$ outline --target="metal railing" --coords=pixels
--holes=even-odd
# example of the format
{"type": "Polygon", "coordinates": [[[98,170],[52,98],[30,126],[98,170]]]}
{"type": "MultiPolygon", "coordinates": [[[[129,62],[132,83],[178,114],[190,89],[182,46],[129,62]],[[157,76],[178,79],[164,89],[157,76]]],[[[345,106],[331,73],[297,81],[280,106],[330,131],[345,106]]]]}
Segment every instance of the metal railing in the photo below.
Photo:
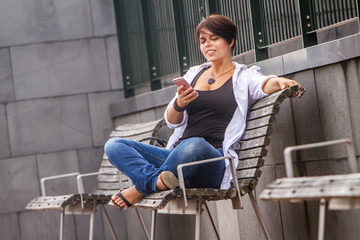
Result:
{"type": "Polygon", "coordinates": [[[179,73],[184,74],[190,66],[200,64],[205,61],[199,49],[198,43],[195,39],[194,32],[196,25],[205,17],[215,13],[227,16],[234,21],[238,28],[238,37],[235,47],[234,56],[254,50],[256,62],[269,58],[268,49],[271,45],[280,43],[296,37],[302,37],[304,47],[312,46],[317,44],[317,32],[336,24],[356,18],[359,14],[359,0],[114,0],[115,12],[116,17],[121,61],[124,81],[125,97],[134,96],[134,88],[150,81],[152,91],[161,88],[161,78],[167,75],[179,73]]]}

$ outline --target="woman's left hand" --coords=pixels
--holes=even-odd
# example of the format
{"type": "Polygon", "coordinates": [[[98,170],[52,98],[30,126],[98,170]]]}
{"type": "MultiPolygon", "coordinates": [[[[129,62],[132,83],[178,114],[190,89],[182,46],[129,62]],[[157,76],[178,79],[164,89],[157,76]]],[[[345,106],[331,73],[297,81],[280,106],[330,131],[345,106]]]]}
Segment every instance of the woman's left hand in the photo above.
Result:
{"type": "Polygon", "coordinates": [[[299,95],[303,89],[299,83],[297,81],[281,77],[275,78],[277,77],[272,77],[265,83],[263,87],[263,91],[268,94],[270,94],[280,90],[283,90],[289,87],[291,87],[297,85],[299,86],[299,91],[297,92],[292,96],[293,98],[299,95]]]}

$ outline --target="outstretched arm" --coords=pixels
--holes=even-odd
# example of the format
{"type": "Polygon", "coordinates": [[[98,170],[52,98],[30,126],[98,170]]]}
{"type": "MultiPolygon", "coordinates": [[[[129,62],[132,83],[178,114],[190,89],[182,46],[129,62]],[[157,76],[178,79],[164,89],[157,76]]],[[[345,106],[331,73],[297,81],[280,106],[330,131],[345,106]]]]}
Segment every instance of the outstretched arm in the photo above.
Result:
{"type": "MultiPolygon", "coordinates": [[[[269,94],[273,93],[277,91],[285,89],[285,88],[297,85],[299,85],[299,89],[301,88],[300,84],[297,81],[281,77],[271,77],[273,78],[269,78],[265,84],[264,83],[262,90],[263,88],[264,93],[269,94]]],[[[296,97],[299,93],[298,91],[293,97],[296,97]]]]}

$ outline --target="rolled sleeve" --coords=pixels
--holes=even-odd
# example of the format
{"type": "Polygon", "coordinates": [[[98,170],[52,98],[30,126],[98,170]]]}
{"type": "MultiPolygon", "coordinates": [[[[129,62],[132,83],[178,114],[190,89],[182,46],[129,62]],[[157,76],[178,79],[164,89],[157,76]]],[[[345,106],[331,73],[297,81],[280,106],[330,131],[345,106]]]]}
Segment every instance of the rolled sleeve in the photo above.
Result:
{"type": "Polygon", "coordinates": [[[268,80],[269,79],[273,77],[278,77],[275,75],[264,75],[260,72],[260,68],[257,66],[252,66],[248,71],[248,79],[249,93],[250,103],[262,98],[268,96],[268,94],[264,93],[263,88],[264,85],[268,80]]]}
{"type": "Polygon", "coordinates": [[[170,108],[170,106],[171,108],[174,102],[177,98],[177,96],[175,96],[170,102],[167,107],[164,113],[164,118],[167,124],[167,125],[170,129],[174,129],[182,126],[186,123],[187,116],[187,112],[186,111],[182,112],[184,113],[182,122],[178,124],[174,124],[170,122],[169,123],[168,116],[168,112],[170,108]]]}

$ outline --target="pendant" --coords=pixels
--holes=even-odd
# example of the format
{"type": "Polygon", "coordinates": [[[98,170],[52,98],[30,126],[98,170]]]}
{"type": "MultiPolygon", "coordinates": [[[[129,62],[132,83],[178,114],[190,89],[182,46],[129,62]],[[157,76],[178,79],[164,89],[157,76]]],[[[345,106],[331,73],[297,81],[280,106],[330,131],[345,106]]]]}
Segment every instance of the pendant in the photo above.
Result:
{"type": "Polygon", "coordinates": [[[215,79],[211,78],[208,79],[208,84],[212,84],[215,83],[215,79]]]}

